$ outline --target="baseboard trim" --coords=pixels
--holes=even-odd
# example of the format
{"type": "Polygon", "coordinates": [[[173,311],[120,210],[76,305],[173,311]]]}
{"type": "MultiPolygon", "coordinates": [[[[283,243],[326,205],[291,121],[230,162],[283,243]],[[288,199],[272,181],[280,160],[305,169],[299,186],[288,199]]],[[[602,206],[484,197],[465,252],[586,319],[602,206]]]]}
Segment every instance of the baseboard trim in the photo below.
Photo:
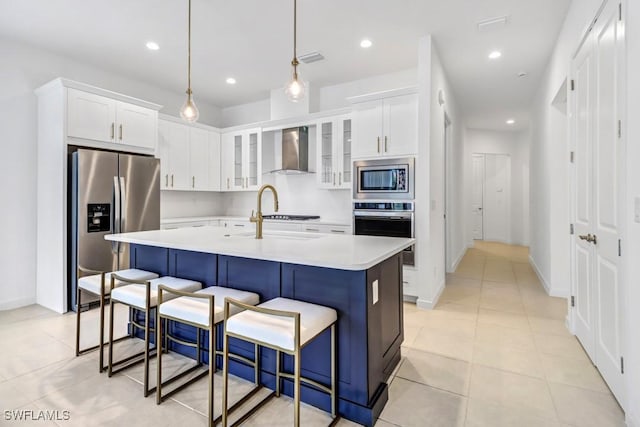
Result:
{"type": "Polygon", "coordinates": [[[626,416],[626,423],[627,427],[640,427],[640,422],[638,417],[637,417],[633,414],[627,411],[626,416]]]}
{"type": "Polygon", "coordinates": [[[433,298],[429,300],[421,298],[417,298],[416,303],[417,307],[430,310],[434,308],[437,304],[441,295],[444,290],[446,278],[440,284],[436,293],[433,298]]]}
{"type": "Polygon", "coordinates": [[[461,261],[466,253],[466,252],[469,247],[470,246],[463,246],[463,247],[458,256],[454,262],[451,269],[450,273],[455,272],[461,261]]]}
{"type": "Polygon", "coordinates": [[[547,279],[545,278],[540,269],[537,265],[533,257],[529,254],[529,263],[530,263],[548,295],[554,297],[569,298],[570,294],[570,290],[559,290],[552,287],[547,279]]]}
{"type": "Polygon", "coordinates": [[[36,304],[36,297],[30,297],[28,298],[23,298],[5,301],[0,301],[0,311],[15,309],[34,304],[36,304]]]}

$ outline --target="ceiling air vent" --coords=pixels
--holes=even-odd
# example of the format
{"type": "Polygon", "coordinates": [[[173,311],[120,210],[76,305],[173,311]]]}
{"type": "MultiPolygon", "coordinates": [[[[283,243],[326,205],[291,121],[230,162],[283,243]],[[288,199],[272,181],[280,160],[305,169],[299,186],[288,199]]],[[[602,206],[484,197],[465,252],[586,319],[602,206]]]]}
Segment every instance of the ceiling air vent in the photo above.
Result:
{"type": "Polygon", "coordinates": [[[509,16],[499,16],[501,17],[496,17],[488,19],[478,22],[477,26],[479,32],[485,32],[490,31],[504,27],[506,24],[509,16]]]}
{"type": "Polygon", "coordinates": [[[324,56],[320,53],[316,51],[312,52],[298,56],[298,60],[301,62],[306,63],[310,63],[320,61],[324,59],[324,56]]]}

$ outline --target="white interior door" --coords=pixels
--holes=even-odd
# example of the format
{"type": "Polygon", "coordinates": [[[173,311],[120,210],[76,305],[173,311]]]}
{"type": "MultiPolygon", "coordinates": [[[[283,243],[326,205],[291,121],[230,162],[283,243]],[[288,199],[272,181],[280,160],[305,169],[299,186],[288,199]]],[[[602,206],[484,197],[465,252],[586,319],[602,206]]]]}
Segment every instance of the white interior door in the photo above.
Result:
{"type": "Polygon", "coordinates": [[[573,129],[575,144],[575,164],[574,168],[575,180],[574,260],[574,275],[575,333],[590,358],[595,362],[594,344],[595,338],[595,324],[592,298],[593,278],[593,246],[586,238],[593,228],[592,167],[592,154],[593,150],[592,135],[593,126],[592,113],[595,80],[594,75],[593,46],[589,38],[582,47],[574,61],[574,85],[575,89],[574,98],[573,129]]]}
{"type": "Polygon", "coordinates": [[[510,241],[509,234],[510,223],[509,218],[510,193],[509,180],[510,159],[509,155],[494,154],[485,154],[485,182],[484,186],[483,223],[484,240],[497,241],[508,243],[510,241]]]}
{"type": "Polygon", "coordinates": [[[619,108],[623,100],[618,71],[624,49],[622,25],[618,10],[618,1],[609,1],[603,10],[588,38],[575,58],[573,65],[575,81],[574,106],[574,133],[576,153],[576,195],[574,289],[575,301],[574,316],[576,335],[618,400],[624,402],[624,384],[622,370],[622,326],[624,299],[621,277],[619,239],[622,232],[621,191],[619,178],[625,174],[620,169],[623,163],[621,146],[622,142],[618,129],[619,108]]]}
{"type": "Polygon", "coordinates": [[[621,39],[621,26],[618,13],[618,1],[609,1],[598,20],[593,32],[597,75],[594,129],[595,215],[595,228],[593,233],[598,237],[595,243],[596,263],[595,283],[596,287],[594,300],[597,314],[596,353],[596,365],[618,399],[622,400],[624,387],[624,383],[621,371],[621,334],[623,298],[620,276],[619,238],[621,233],[620,223],[622,218],[618,179],[622,162],[618,129],[618,97],[619,89],[617,67],[620,62],[618,57],[624,49],[621,39]]]}
{"type": "Polygon", "coordinates": [[[484,177],[484,169],[485,159],[484,155],[475,155],[474,153],[472,160],[472,177],[473,181],[472,186],[472,205],[473,231],[472,235],[474,240],[483,240],[484,236],[483,231],[483,211],[484,177]]]}

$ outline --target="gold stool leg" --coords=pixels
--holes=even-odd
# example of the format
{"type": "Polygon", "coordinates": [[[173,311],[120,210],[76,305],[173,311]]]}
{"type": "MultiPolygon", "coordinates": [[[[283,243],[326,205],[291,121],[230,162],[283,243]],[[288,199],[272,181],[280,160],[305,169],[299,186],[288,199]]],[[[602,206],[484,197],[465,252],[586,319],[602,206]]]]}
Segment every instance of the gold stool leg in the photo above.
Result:
{"type": "Polygon", "coordinates": [[[163,332],[163,320],[160,316],[158,311],[157,314],[156,323],[157,335],[156,333],[157,372],[156,395],[156,403],[159,405],[161,402],[161,389],[162,383],[161,378],[162,360],[163,346],[161,337],[163,332]]]}
{"type": "Polygon", "coordinates": [[[104,356],[103,352],[104,348],[104,327],[105,319],[104,321],[105,311],[105,298],[104,293],[100,297],[100,326],[99,337],[100,341],[98,346],[99,350],[99,371],[100,373],[104,371],[104,356]]]}
{"type": "Polygon", "coordinates": [[[300,423],[300,385],[301,365],[301,357],[300,359],[301,353],[299,345],[296,349],[294,356],[294,426],[299,427],[300,423]]]}
{"type": "Polygon", "coordinates": [[[280,374],[281,354],[279,350],[276,350],[276,368],[275,373],[276,379],[275,392],[275,396],[278,397],[280,396],[280,374]]]}
{"type": "Polygon", "coordinates": [[[108,376],[111,377],[113,373],[113,340],[114,318],[114,307],[116,302],[112,299],[110,299],[110,309],[109,332],[109,340],[108,363],[108,376]]]}
{"type": "MultiPolygon", "coordinates": [[[[149,351],[150,343],[150,314],[151,310],[147,304],[147,308],[145,311],[145,340],[144,363],[144,397],[147,397],[149,394],[149,358],[150,349],[149,351]]],[[[146,300],[149,301],[149,299],[146,300]]],[[[156,339],[157,342],[157,336],[156,339]]]]}
{"type": "Polygon", "coordinates": [[[222,402],[222,427],[227,427],[228,423],[228,418],[227,420],[228,412],[228,366],[229,360],[228,337],[225,332],[223,340],[223,379],[222,402]]]}
{"type": "Polygon", "coordinates": [[[214,427],[214,402],[213,398],[214,390],[214,378],[216,363],[216,352],[215,339],[216,335],[215,331],[217,326],[211,322],[209,333],[209,393],[208,397],[209,409],[209,427],[214,427]]]}
{"type": "Polygon", "coordinates": [[[331,327],[331,411],[332,417],[336,417],[337,411],[337,394],[336,390],[337,386],[337,377],[336,370],[337,372],[336,353],[336,339],[335,322],[331,327]]]}
{"type": "Polygon", "coordinates": [[[80,328],[81,320],[80,315],[81,309],[80,311],[81,303],[81,291],[80,287],[77,287],[76,304],[77,302],[76,314],[77,312],[76,319],[76,356],[80,356],[80,328]]]}

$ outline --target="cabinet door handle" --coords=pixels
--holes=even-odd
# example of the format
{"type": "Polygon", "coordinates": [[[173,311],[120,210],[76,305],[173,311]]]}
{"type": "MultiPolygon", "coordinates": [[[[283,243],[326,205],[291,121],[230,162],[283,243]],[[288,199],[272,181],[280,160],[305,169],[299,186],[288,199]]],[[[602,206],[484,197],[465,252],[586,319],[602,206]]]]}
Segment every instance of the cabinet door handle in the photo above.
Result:
{"type": "Polygon", "coordinates": [[[192,188],[195,188],[195,176],[192,176],[192,188]]]}
{"type": "Polygon", "coordinates": [[[245,179],[245,188],[248,188],[249,186],[249,179],[247,176],[245,179]]]}
{"type": "Polygon", "coordinates": [[[333,176],[333,184],[335,187],[336,183],[336,174],[334,171],[333,176]]]}
{"type": "Polygon", "coordinates": [[[243,224],[234,224],[235,227],[245,227],[245,225],[243,224]]]}
{"type": "Polygon", "coordinates": [[[339,184],[341,187],[342,183],[342,172],[339,172],[339,184]]]}
{"type": "Polygon", "coordinates": [[[227,189],[230,189],[230,178],[227,178],[227,189]]]}
{"type": "Polygon", "coordinates": [[[119,126],[119,140],[122,141],[123,139],[123,126],[121,123],[119,126]]]}
{"type": "Polygon", "coordinates": [[[306,228],[305,231],[314,232],[318,232],[321,230],[314,228],[306,228]]]}
{"type": "Polygon", "coordinates": [[[111,127],[111,139],[113,140],[115,137],[115,124],[116,123],[112,122],[111,127]]]}
{"type": "Polygon", "coordinates": [[[384,138],[384,151],[387,152],[388,150],[388,138],[386,135],[384,138]]]}
{"type": "Polygon", "coordinates": [[[171,187],[174,187],[174,176],[172,173],[171,178],[171,187]]]}
{"type": "Polygon", "coordinates": [[[169,176],[170,175],[166,174],[165,179],[165,187],[169,187],[169,176]]]}
{"type": "Polygon", "coordinates": [[[377,137],[377,152],[380,153],[380,137],[377,137]]]}
{"type": "Polygon", "coordinates": [[[330,231],[333,233],[346,233],[344,232],[346,231],[342,230],[331,229],[330,231]]]}

